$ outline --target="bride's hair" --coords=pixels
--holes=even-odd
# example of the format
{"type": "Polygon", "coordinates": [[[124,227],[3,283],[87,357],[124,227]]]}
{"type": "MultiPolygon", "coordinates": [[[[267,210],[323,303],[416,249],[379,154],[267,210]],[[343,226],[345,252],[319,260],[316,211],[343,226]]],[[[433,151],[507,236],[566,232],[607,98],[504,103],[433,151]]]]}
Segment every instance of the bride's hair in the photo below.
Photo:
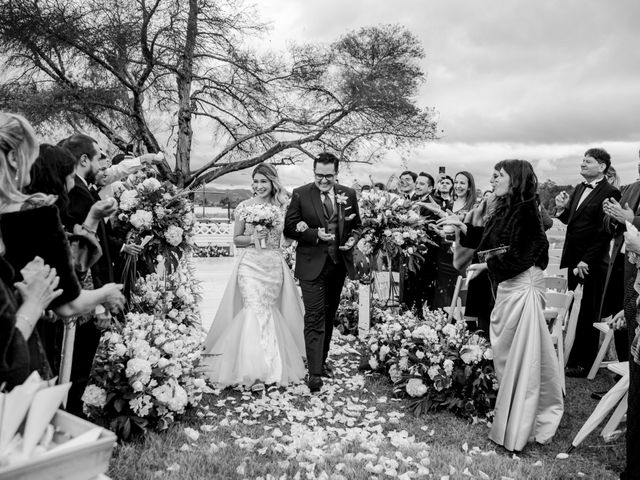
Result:
{"type": "Polygon", "coordinates": [[[276,169],[273,165],[266,163],[259,163],[254,169],[252,173],[252,180],[256,174],[260,174],[266,177],[270,182],[272,186],[272,197],[275,202],[281,206],[285,205],[288,201],[288,195],[281,183],[276,169]]]}
{"type": "Polygon", "coordinates": [[[30,200],[45,203],[53,203],[55,197],[38,193],[26,195],[21,190],[28,181],[30,170],[38,154],[39,148],[35,133],[26,119],[19,115],[0,112],[0,205],[5,207],[12,204],[19,204],[30,200]],[[14,164],[9,160],[12,155],[14,164]]]}

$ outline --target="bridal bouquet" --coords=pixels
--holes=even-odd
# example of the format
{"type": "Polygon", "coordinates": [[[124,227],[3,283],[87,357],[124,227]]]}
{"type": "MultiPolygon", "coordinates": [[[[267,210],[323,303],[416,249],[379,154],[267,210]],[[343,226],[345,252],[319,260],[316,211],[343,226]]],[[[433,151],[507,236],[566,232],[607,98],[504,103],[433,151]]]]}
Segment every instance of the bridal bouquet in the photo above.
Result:
{"type": "Polygon", "coordinates": [[[375,371],[388,375],[397,394],[411,399],[411,406],[416,414],[439,408],[446,408],[464,417],[476,419],[492,417],[498,386],[493,367],[493,355],[488,341],[474,333],[468,331],[464,322],[450,323],[446,314],[442,310],[432,311],[425,309],[422,322],[409,311],[401,315],[388,313],[388,320],[372,327],[367,341],[369,348],[369,365],[375,371]]]}
{"type": "Polygon", "coordinates": [[[384,191],[369,191],[362,193],[360,201],[360,214],[362,221],[362,236],[356,247],[365,255],[375,257],[382,252],[392,259],[400,257],[406,262],[409,270],[416,271],[423,259],[422,253],[426,250],[426,244],[434,244],[423,227],[424,221],[416,211],[412,209],[412,202],[390,192],[384,191]]]}
{"type": "Polygon", "coordinates": [[[149,240],[141,255],[148,265],[153,265],[159,254],[164,258],[166,271],[173,271],[185,251],[190,250],[192,246],[192,232],[195,222],[192,203],[173,184],[167,181],[162,182],[154,177],[152,173],[143,170],[128,177],[126,181],[113,183],[114,196],[120,205],[114,217],[114,227],[129,241],[140,244],[145,237],[149,240]]]}
{"type": "MultiPolygon", "coordinates": [[[[254,226],[258,231],[263,228],[272,229],[278,222],[279,224],[282,214],[281,209],[275,205],[263,203],[245,203],[237,212],[238,217],[245,222],[254,226]]],[[[261,238],[260,245],[264,249],[266,246],[266,240],[261,238]]]]}

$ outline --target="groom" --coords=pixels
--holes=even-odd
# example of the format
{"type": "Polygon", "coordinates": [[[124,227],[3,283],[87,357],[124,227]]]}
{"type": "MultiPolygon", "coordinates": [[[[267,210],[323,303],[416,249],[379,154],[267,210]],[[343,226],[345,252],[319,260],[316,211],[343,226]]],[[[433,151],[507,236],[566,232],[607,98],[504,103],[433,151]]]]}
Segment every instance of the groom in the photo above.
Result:
{"type": "Polygon", "coordinates": [[[332,336],[333,324],[346,274],[355,279],[355,270],[353,265],[352,250],[359,236],[361,223],[355,191],[350,188],[337,184],[336,177],[338,173],[339,159],[331,153],[322,153],[313,161],[315,182],[295,189],[285,218],[284,235],[297,241],[295,274],[300,284],[305,308],[304,331],[308,370],[308,387],[313,392],[319,391],[323,384],[322,376],[330,376],[331,372],[326,362],[332,336]]]}

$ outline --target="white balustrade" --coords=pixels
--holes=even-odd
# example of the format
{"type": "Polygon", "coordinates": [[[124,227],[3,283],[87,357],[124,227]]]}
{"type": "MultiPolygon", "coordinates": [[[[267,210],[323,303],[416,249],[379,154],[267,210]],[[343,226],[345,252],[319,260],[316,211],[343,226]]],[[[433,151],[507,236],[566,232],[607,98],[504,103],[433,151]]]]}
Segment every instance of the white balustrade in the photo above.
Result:
{"type": "Polygon", "coordinates": [[[217,246],[230,247],[230,255],[235,255],[235,249],[233,241],[233,223],[226,221],[208,221],[198,220],[195,225],[193,231],[193,241],[198,246],[205,247],[210,245],[217,246]]]}

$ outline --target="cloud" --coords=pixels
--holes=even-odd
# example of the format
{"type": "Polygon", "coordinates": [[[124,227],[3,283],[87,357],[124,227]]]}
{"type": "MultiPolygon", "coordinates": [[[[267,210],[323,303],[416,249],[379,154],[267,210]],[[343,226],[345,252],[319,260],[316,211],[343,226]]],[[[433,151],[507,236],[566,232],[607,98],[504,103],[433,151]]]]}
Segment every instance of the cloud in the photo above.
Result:
{"type": "MultiPolygon", "coordinates": [[[[294,0],[272,0],[258,4],[264,19],[272,22],[272,29],[267,39],[273,48],[285,47],[287,41],[306,42],[331,42],[346,32],[368,25],[399,23],[408,27],[423,43],[426,53],[423,66],[428,78],[417,99],[421,105],[436,108],[439,113],[439,127],[444,131],[442,139],[414,151],[406,162],[397,154],[391,154],[373,168],[358,166],[342,173],[344,183],[367,177],[371,170],[378,181],[404,169],[405,162],[412,169],[436,172],[440,164],[452,172],[467,169],[477,176],[479,185],[486,184],[494,162],[506,158],[523,158],[533,161],[541,178],[573,183],[580,180],[577,166],[585,150],[592,146],[603,146],[609,150],[625,184],[636,179],[640,128],[637,118],[640,107],[640,51],[640,30],[636,24],[640,14],[640,2],[629,0],[606,2],[599,0],[512,0],[508,2],[481,2],[470,0],[384,2],[367,0],[310,2],[294,0]]],[[[310,164],[281,168],[281,174],[289,186],[311,181],[310,164]]],[[[235,174],[220,180],[247,182],[247,174],[235,174]]]]}

